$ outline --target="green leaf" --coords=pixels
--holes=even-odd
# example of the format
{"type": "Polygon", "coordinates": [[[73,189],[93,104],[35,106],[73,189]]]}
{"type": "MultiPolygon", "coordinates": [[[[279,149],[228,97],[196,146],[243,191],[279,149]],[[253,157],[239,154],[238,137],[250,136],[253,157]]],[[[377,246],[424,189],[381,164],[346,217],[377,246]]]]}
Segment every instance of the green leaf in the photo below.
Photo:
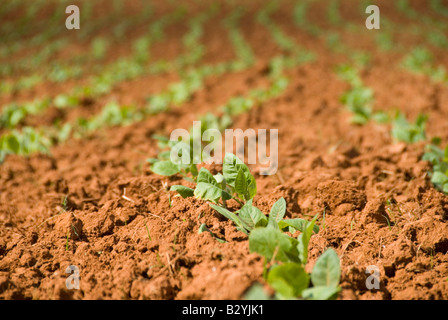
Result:
{"type": "Polygon", "coordinates": [[[196,187],[194,191],[194,195],[198,198],[203,200],[210,201],[217,203],[222,196],[222,190],[216,185],[209,183],[203,182],[199,182],[196,187]]]}
{"type": "Polygon", "coordinates": [[[225,182],[224,177],[221,173],[219,173],[213,176],[218,183],[221,184],[224,180],[225,182]]]}
{"type": "Polygon", "coordinates": [[[313,283],[313,286],[336,287],[339,285],[341,272],[339,258],[337,254],[332,248],[328,249],[319,257],[314,266],[311,275],[311,279],[313,283]]]}
{"type": "Polygon", "coordinates": [[[382,111],[377,111],[379,112],[375,112],[372,117],[375,122],[382,124],[388,123],[390,120],[389,116],[386,112],[382,111]]]}
{"type": "Polygon", "coordinates": [[[168,160],[169,161],[160,161],[155,163],[151,168],[153,172],[159,175],[166,176],[171,176],[180,172],[180,171],[177,165],[168,160]]]}
{"type": "Polygon", "coordinates": [[[448,176],[441,172],[434,172],[431,179],[431,182],[435,184],[439,184],[443,185],[448,182],[448,176]]]}
{"type": "Polygon", "coordinates": [[[247,188],[248,192],[248,196],[246,199],[246,200],[253,199],[257,192],[256,180],[255,179],[251,174],[249,171],[245,173],[246,177],[247,181],[248,179],[248,184],[247,188]]]}
{"type": "Polygon", "coordinates": [[[300,264],[296,263],[289,262],[284,264],[273,267],[269,272],[267,280],[269,284],[282,298],[287,299],[298,297],[302,296],[302,291],[309,287],[309,276],[304,269],[300,264]]]}
{"type": "Polygon", "coordinates": [[[20,150],[20,144],[16,136],[15,136],[11,134],[6,137],[6,144],[7,148],[13,152],[13,153],[18,154],[20,150]]]}
{"type": "Polygon", "coordinates": [[[194,190],[190,188],[180,185],[173,185],[172,187],[171,185],[170,191],[175,191],[177,192],[184,198],[190,197],[194,196],[194,190]]]}
{"type": "Polygon", "coordinates": [[[235,182],[235,189],[236,193],[242,197],[247,193],[247,185],[246,178],[243,172],[244,171],[240,169],[238,172],[235,182]]]}
{"type": "MultiPolygon", "coordinates": [[[[282,231],[288,231],[288,230],[292,233],[293,233],[297,230],[301,232],[303,232],[305,229],[308,222],[308,221],[304,219],[297,218],[295,219],[290,219],[282,220],[278,223],[279,227],[282,231]]],[[[319,231],[319,226],[315,225],[314,224],[313,231],[316,235],[319,231]]]]}
{"type": "Polygon", "coordinates": [[[443,192],[448,194],[448,183],[446,183],[445,185],[444,183],[442,190],[443,192]]]}
{"type": "Polygon", "coordinates": [[[286,202],[284,198],[280,198],[272,207],[269,215],[268,226],[268,227],[272,228],[279,229],[278,222],[284,217],[286,210],[286,202]]]}
{"type": "Polygon", "coordinates": [[[252,205],[252,200],[250,200],[240,209],[239,214],[240,219],[248,226],[250,230],[256,227],[262,226],[262,227],[266,226],[268,221],[267,220],[265,216],[259,209],[252,205]]]}
{"type": "Polygon", "coordinates": [[[270,299],[269,295],[265,292],[262,285],[258,283],[254,285],[253,285],[244,296],[244,300],[270,300],[270,299]]]}
{"type": "Polygon", "coordinates": [[[197,178],[197,182],[200,183],[202,182],[205,183],[211,184],[218,187],[218,184],[216,180],[213,176],[207,169],[203,168],[201,168],[198,174],[197,178]]]}
{"type": "Polygon", "coordinates": [[[281,221],[283,218],[286,212],[286,202],[284,198],[282,196],[281,198],[276,201],[276,202],[272,207],[269,215],[269,219],[274,219],[277,223],[281,221]]]}
{"type": "Polygon", "coordinates": [[[299,262],[297,255],[297,250],[294,246],[294,239],[291,238],[277,229],[269,228],[256,228],[250,233],[249,240],[249,248],[251,252],[256,252],[263,256],[268,260],[274,259],[283,262],[299,262]]]}
{"type": "Polygon", "coordinates": [[[304,299],[317,300],[329,300],[336,299],[337,297],[338,292],[340,291],[340,287],[335,287],[317,286],[319,287],[314,287],[306,289],[302,292],[302,296],[304,299]]]}
{"type": "Polygon", "coordinates": [[[13,112],[12,113],[9,120],[9,126],[10,128],[14,128],[25,116],[25,111],[21,109],[18,109],[13,112]]]}
{"type": "Polygon", "coordinates": [[[238,216],[226,209],[216,205],[210,204],[210,206],[228,219],[232,221],[236,224],[240,231],[244,232],[247,236],[249,232],[245,231],[249,228],[248,227],[238,216]]]}
{"type": "Polygon", "coordinates": [[[245,165],[239,158],[234,155],[230,153],[226,153],[225,156],[223,163],[223,171],[224,179],[225,177],[227,183],[233,187],[235,187],[235,183],[238,173],[238,171],[244,167],[245,167],[245,165]]]}
{"type": "Polygon", "coordinates": [[[365,116],[360,114],[356,114],[352,116],[350,120],[351,123],[356,124],[362,125],[367,123],[369,120],[370,119],[365,116]]]}
{"type": "Polygon", "coordinates": [[[317,218],[317,214],[310,223],[308,221],[302,233],[299,235],[298,240],[298,244],[299,258],[302,263],[302,264],[306,264],[308,256],[308,245],[314,229],[314,225],[317,218]]]}
{"type": "Polygon", "coordinates": [[[240,159],[233,154],[227,152],[224,159],[223,168],[223,174],[227,184],[235,188],[235,184],[237,176],[239,171],[242,170],[246,178],[247,186],[247,193],[248,191],[247,197],[244,198],[247,200],[252,199],[256,194],[257,190],[255,178],[253,177],[248,168],[240,159]]]}

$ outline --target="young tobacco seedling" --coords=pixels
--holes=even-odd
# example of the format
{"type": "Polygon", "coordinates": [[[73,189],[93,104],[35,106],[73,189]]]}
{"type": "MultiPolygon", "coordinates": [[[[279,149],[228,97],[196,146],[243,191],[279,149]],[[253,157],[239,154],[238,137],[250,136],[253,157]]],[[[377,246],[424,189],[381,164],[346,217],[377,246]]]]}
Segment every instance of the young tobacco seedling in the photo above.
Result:
{"type": "Polygon", "coordinates": [[[360,86],[353,88],[342,96],[341,102],[345,104],[348,110],[354,114],[350,120],[353,124],[366,124],[370,119],[372,115],[372,111],[371,104],[373,100],[373,91],[369,88],[360,86]]]}
{"type": "Polygon", "coordinates": [[[402,64],[403,67],[408,70],[415,73],[421,73],[426,74],[430,72],[432,68],[433,57],[430,51],[423,47],[418,47],[414,49],[403,59],[402,64]]]}
{"type": "Polygon", "coordinates": [[[393,122],[392,132],[391,133],[394,139],[411,144],[417,142],[426,140],[426,135],[425,131],[426,125],[428,118],[426,115],[422,114],[419,115],[414,123],[409,123],[404,114],[400,112],[398,112],[393,122]]]}
{"type": "Polygon", "coordinates": [[[319,229],[315,224],[317,216],[311,221],[300,219],[289,219],[283,220],[286,208],[286,201],[282,197],[273,206],[266,223],[255,228],[249,236],[249,247],[252,252],[256,252],[265,257],[266,261],[270,261],[275,263],[268,273],[266,279],[269,285],[276,290],[276,299],[293,299],[297,298],[325,300],[335,298],[339,292],[340,268],[339,258],[333,249],[329,249],[322,254],[316,262],[310,275],[304,270],[308,259],[308,245],[313,232],[317,233],[319,229]],[[290,237],[285,231],[292,233],[301,232],[297,238],[290,237]],[[314,286],[310,288],[310,279],[314,286]]]}
{"type": "Polygon", "coordinates": [[[255,179],[250,172],[247,166],[238,158],[234,154],[226,153],[223,165],[223,173],[212,175],[206,168],[201,168],[196,177],[196,186],[194,190],[184,186],[178,185],[172,186],[170,190],[177,191],[183,198],[194,196],[199,199],[209,201],[217,205],[210,205],[216,210],[236,223],[239,228],[246,230],[245,225],[232,213],[225,209],[227,200],[233,199],[243,206],[249,202],[256,195],[256,184],[255,179]]]}
{"type": "Polygon", "coordinates": [[[444,150],[440,149],[439,147],[433,144],[427,145],[427,152],[424,154],[422,159],[430,162],[433,167],[433,172],[429,175],[431,175],[431,181],[438,189],[447,194],[448,194],[448,144],[444,150]]]}
{"type": "Polygon", "coordinates": [[[0,136],[0,163],[4,160],[5,156],[9,154],[28,155],[35,152],[47,153],[52,142],[42,131],[38,131],[31,127],[24,127],[21,131],[13,130],[9,133],[0,136]]]}
{"type": "MultiPolygon", "coordinates": [[[[167,137],[156,135],[152,137],[158,141],[158,146],[162,151],[159,153],[157,158],[151,158],[146,161],[152,164],[151,170],[157,174],[165,176],[170,176],[179,173],[183,175],[186,180],[195,182],[198,175],[197,162],[205,160],[201,151],[201,159],[194,159],[193,156],[194,144],[192,130],[194,129],[190,129],[190,139],[189,143],[178,141],[170,141],[167,137]],[[184,162],[189,164],[179,163],[173,163],[170,158],[172,150],[176,150],[181,157],[186,157],[190,160],[184,162]],[[190,172],[192,176],[191,178],[187,176],[190,172]]],[[[230,117],[225,114],[219,117],[209,113],[200,118],[201,126],[200,131],[201,129],[200,136],[209,129],[217,129],[221,131],[228,127],[232,121],[230,117]]]]}

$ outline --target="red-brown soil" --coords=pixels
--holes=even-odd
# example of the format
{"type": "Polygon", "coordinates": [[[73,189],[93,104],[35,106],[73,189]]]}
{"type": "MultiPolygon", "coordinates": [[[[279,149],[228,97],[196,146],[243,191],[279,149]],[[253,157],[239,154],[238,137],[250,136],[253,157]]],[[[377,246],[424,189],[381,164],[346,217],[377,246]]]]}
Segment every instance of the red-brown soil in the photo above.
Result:
{"type": "MultiPolygon", "coordinates": [[[[168,135],[175,128],[189,128],[198,117],[208,111],[215,111],[230,98],[265,83],[268,59],[281,52],[267,32],[253,17],[245,19],[241,29],[258,59],[255,66],[247,70],[208,78],[203,88],[183,105],[129,126],[101,130],[84,139],[71,139],[62,145],[52,147],[50,155],[8,156],[0,166],[0,299],[241,299],[254,282],[262,282],[263,261],[259,255],[249,253],[247,237],[201,200],[177,198],[167,190],[174,184],[189,184],[178,177],[165,178],[152,173],[145,159],[158,155],[157,142],[151,138],[154,133],[168,135]],[[70,265],[79,266],[81,277],[80,290],[67,290],[65,269],[70,265]],[[219,243],[207,232],[197,234],[202,223],[227,243],[219,243]]],[[[421,160],[425,144],[406,145],[392,141],[389,127],[372,123],[364,126],[350,125],[348,114],[338,99],[349,87],[335,75],[334,67],[346,59],[343,54],[334,54],[326,47],[324,39],[314,38],[285,21],[292,18],[288,3],[274,15],[276,23],[302,46],[317,52],[317,61],[287,71],[292,83],[280,97],[256,107],[235,119],[233,128],[274,128],[279,130],[279,171],[273,176],[256,176],[259,193],[253,201],[266,213],[279,197],[287,199],[287,217],[310,217],[325,210],[325,226],[319,219],[321,231],[310,239],[310,267],[326,248],[335,248],[341,260],[342,276],[340,299],[448,299],[448,197],[435,189],[428,179],[429,164],[421,160]],[[381,274],[381,290],[367,290],[365,269],[376,264],[381,274]]],[[[360,36],[339,30],[347,46],[370,51],[373,62],[361,73],[364,82],[375,91],[375,109],[399,108],[412,119],[421,111],[429,115],[428,136],[440,136],[445,145],[448,141],[448,86],[435,83],[426,77],[412,74],[399,67],[399,61],[419,40],[406,35],[406,20],[384,0],[379,2],[388,18],[403,23],[399,38],[408,51],[384,54],[375,47],[374,37],[364,27],[364,16],[348,2],[343,5],[343,18],[359,24],[360,36]]],[[[83,111],[68,110],[62,119],[70,120],[81,114],[94,114],[110,99],[142,106],[146,96],[162,90],[179,76],[173,73],[125,81],[83,111]]],[[[214,63],[235,58],[225,31],[217,22],[206,29],[205,43],[210,49],[203,63],[214,63]]],[[[312,6],[316,24],[325,27],[325,2],[312,6]]],[[[39,97],[54,93],[50,84],[21,94],[27,97],[39,97]]],[[[47,119],[29,119],[32,125],[49,124],[47,119]]],[[[435,50],[437,61],[448,67],[446,58],[435,50]]],[[[415,1],[410,1],[417,8],[433,16],[429,10],[415,1]]],[[[1,102],[14,101],[14,97],[6,97],[1,102]]],[[[252,0],[247,6],[259,8],[252,0]]],[[[172,49],[174,57],[182,50],[172,49]]],[[[164,48],[157,54],[163,56],[164,48]]]]}

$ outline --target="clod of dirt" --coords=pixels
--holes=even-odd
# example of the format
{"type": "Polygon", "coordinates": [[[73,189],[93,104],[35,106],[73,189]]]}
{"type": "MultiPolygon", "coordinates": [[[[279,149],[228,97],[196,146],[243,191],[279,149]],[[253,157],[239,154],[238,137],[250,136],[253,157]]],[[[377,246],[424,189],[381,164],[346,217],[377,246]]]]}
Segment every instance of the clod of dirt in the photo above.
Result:
{"type": "Polygon", "coordinates": [[[83,224],[81,220],[75,217],[73,213],[65,212],[56,218],[56,222],[54,227],[54,231],[55,231],[58,237],[65,238],[69,235],[69,238],[74,240],[81,239],[83,234],[83,224]]]}
{"type": "Polygon", "coordinates": [[[406,266],[407,264],[411,262],[416,253],[415,249],[412,243],[406,239],[400,238],[389,245],[383,250],[383,254],[386,260],[391,260],[394,266],[398,268],[406,266]]]}
{"type": "Polygon", "coordinates": [[[385,204],[383,199],[379,198],[374,198],[376,199],[369,200],[363,210],[362,213],[361,223],[364,225],[373,222],[386,225],[390,219],[390,218],[385,209],[385,204]]]}
{"type": "Polygon", "coordinates": [[[353,210],[362,210],[366,204],[366,195],[363,191],[359,190],[354,182],[350,181],[345,181],[331,180],[331,181],[320,183],[317,188],[317,193],[322,207],[326,208],[326,213],[338,215],[344,215],[353,210]]]}
{"type": "Polygon", "coordinates": [[[84,223],[84,230],[88,236],[96,236],[101,237],[112,234],[115,224],[115,216],[112,210],[116,206],[115,201],[111,200],[106,203],[98,212],[92,212],[87,214],[83,217],[84,223]]]}
{"type": "Polygon", "coordinates": [[[37,261],[35,257],[30,253],[32,252],[26,252],[21,256],[20,260],[20,264],[24,267],[31,267],[35,265],[37,261]]]}
{"type": "Polygon", "coordinates": [[[165,276],[161,276],[153,280],[143,279],[135,280],[132,284],[130,293],[132,298],[140,298],[153,300],[172,299],[174,298],[178,290],[176,286],[171,279],[165,276]]]}
{"type": "Polygon", "coordinates": [[[5,244],[4,240],[0,240],[0,256],[2,256],[6,254],[6,242],[5,244]]]}
{"type": "Polygon", "coordinates": [[[0,272],[0,293],[2,293],[7,289],[9,282],[9,273],[7,272],[2,272],[4,271],[0,272]]]}
{"type": "Polygon", "coordinates": [[[445,223],[436,220],[430,217],[424,217],[424,218],[406,225],[403,231],[404,234],[413,235],[417,243],[419,243],[420,250],[428,254],[440,252],[440,253],[445,254],[448,252],[448,227],[445,223]]]}

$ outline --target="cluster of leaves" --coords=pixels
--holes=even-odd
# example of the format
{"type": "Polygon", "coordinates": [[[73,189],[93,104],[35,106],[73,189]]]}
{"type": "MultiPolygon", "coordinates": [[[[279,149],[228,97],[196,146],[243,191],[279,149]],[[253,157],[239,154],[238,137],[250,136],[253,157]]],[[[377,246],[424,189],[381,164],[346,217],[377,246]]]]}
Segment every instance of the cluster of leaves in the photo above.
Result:
{"type": "Polygon", "coordinates": [[[433,81],[447,83],[448,81],[448,75],[446,70],[444,66],[434,66],[434,59],[432,53],[427,49],[423,47],[418,47],[413,49],[409,54],[405,56],[402,62],[402,66],[406,69],[412,72],[425,75],[432,79],[433,81]]]}
{"type": "Polygon", "coordinates": [[[128,125],[134,122],[141,120],[143,116],[136,108],[132,106],[120,105],[115,102],[110,102],[104,106],[100,114],[94,116],[89,119],[81,118],[78,119],[78,126],[81,131],[93,131],[103,127],[114,126],[118,125],[123,126],[128,125]]]}
{"type": "MultiPolygon", "coordinates": [[[[152,171],[160,175],[169,176],[180,173],[188,180],[192,180],[186,176],[191,173],[193,177],[193,181],[197,178],[198,170],[196,164],[208,159],[203,152],[203,148],[202,144],[197,148],[200,150],[200,154],[194,156],[193,150],[196,147],[194,139],[193,127],[190,130],[190,141],[170,141],[167,137],[156,135],[152,137],[158,141],[158,146],[161,151],[156,158],[150,158],[146,161],[152,164],[152,171]],[[171,160],[171,153],[173,149],[181,157],[186,160],[179,163],[173,163],[171,160]]],[[[226,114],[219,116],[209,113],[207,113],[199,119],[201,125],[200,130],[197,134],[202,137],[204,132],[210,129],[214,129],[222,131],[228,127],[232,122],[231,118],[226,114]]]]}
{"type": "Polygon", "coordinates": [[[426,140],[426,135],[425,131],[428,118],[426,115],[422,114],[419,115],[414,123],[410,123],[406,118],[404,114],[400,112],[398,112],[395,118],[392,122],[392,131],[391,133],[394,139],[411,144],[417,142],[426,140]]]}
{"type": "Polygon", "coordinates": [[[0,137],[0,163],[4,160],[5,156],[9,154],[28,155],[35,152],[47,153],[52,141],[42,133],[30,127],[25,127],[20,131],[14,130],[9,133],[5,134],[0,137]]]}
{"type": "Polygon", "coordinates": [[[241,204],[246,203],[254,197],[257,191],[255,178],[253,177],[248,168],[241,160],[234,155],[229,153],[225,155],[223,166],[223,174],[212,175],[206,168],[201,168],[194,178],[196,185],[195,190],[181,185],[176,185],[171,187],[171,191],[176,191],[184,198],[195,196],[196,198],[211,202],[220,206],[210,205],[216,210],[230,219],[235,222],[240,230],[247,233],[247,224],[237,216],[226,209],[226,201],[233,199],[241,204]],[[220,211],[221,209],[226,211],[220,211]]]}
{"type": "MultiPolygon", "coordinates": [[[[13,81],[2,81],[0,84],[0,93],[7,94],[11,94],[14,92],[29,89],[42,82],[43,80],[43,76],[39,74],[34,74],[30,75],[24,76],[16,80],[12,82],[13,81]]],[[[0,69],[2,68],[1,66],[0,69]]],[[[1,69],[0,72],[1,74],[1,69]]]]}
{"type": "Polygon", "coordinates": [[[35,100],[35,101],[22,104],[13,103],[4,107],[0,114],[0,128],[7,128],[9,129],[14,128],[27,116],[36,114],[46,109],[50,104],[50,99],[43,99],[41,100],[35,100]]]}
{"type": "MultiPolygon", "coordinates": [[[[315,224],[317,216],[310,222],[303,219],[284,219],[286,211],[286,202],[282,197],[273,205],[268,217],[259,209],[253,205],[253,199],[257,191],[256,181],[247,166],[235,155],[227,153],[224,159],[222,173],[213,174],[205,168],[191,171],[192,175],[191,181],[196,183],[195,189],[180,185],[174,185],[169,189],[178,193],[184,198],[193,197],[210,202],[210,206],[225,217],[235,223],[237,229],[249,236],[249,247],[251,252],[256,252],[265,258],[266,264],[271,264],[271,268],[265,272],[265,279],[276,292],[276,299],[293,299],[297,298],[312,299],[328,299],[335,298],[339,292],[340,270],[339,258],[334,250],[330,249],[320,256],[315,264],[311,276],[304,270],[308,259],[308,245],[313,232],[317,233],[319,229],[315,224]],[[239,203],[241,208],[234,212],[227,209],[227,201],[232,199],[239,203]],[[297,231],[301,232],[297,238],[291,237],[287,233],[293,234],[297,231]]],[[[167,167],[153,167],[153,171],[160,174],[169,175],[176,174],[167,167]]]]}
{"type": "Polygon", "coordinates": [[[372,109],[372,105],[374,101],[373,91],[371,88],[365,87],[361,79],[358,74],[357,70],[348,65],[343,65],[338,68],[338,74],[340,78],[346,81],[350,84],[351,88],[341,97],[341,101],[353,115],[351,119],[350,118],[351,123],[362,125],[367,123],[372,119],[380,123],[388,122],[388,116],[385,112],[381,111],[374,112],[372,109]]]}
{"type": "Polygon", "coordinates": [[[64,65],[60,63],[51,63],[50,68],[47,73],[47,77],[48,81],[55,83],[61,83],[65,82],[70,79],[76,79],[81,77],[84,71],[80,65],[64,65]]]}
{"type": "Polygon", "coordinates": [[[95,37],[91,43],[91,53],[94,59],[98,61],[98,60],[102,60],[105,57],[108,50],[110,46],[110,42],[107,38],[101,37],[95,37]]]}
{"type": "Polygon", "coordinates": [[[73,95],[64,94],[60,94],[53,99],[45,98],[41,99],[37,99],[33,101],[21,104],[13,103],[8,105],[3,108],[0,114],[0,128],[12,129],[16,127],[29,115],[36,115],[41,113],[48,109],[52,104],[56,107],[61,109],[69,107],[73,107],[79,104],[79,100],[78,95],[72,94],[73,95]]]}
{"type": "Polygon", "coordinates": [[[422,159],[428,161],[433,165],[433,171],[431,174],[431,181],[438,189],[447,194],[448,194],[448,144],[444,150],[443,150],[434,144],[430,144],[427,146],[427,150],[422,159]]]}
{"type": "Polygon", "coordinates": [[[340,53],[346,52],[347,48],[341,39],[339,33],[335,32],[328,32],[325,37],[326,42],[326,46],[333,52],[340,53]]]}
{"type": "MultiPolygon", "coordinates": [[[[249,234],[249,241],[250,251],[258,253],[273,264],[266,276],[267,283],[276,290],[275,299],[293,299],[297,298],[319,300],[335,299],[340,289],[339,285],[341,272],[339,258],[333,249],[328,249],[317,259],[310,276],[305,270],[308,258],[308,245],[313,232],[318,233],[318,228],[315,224],[316,217],[311,221],[300,219],[290,219],[282,220],[284,202],[283,197],[272,207],[267,224],[256,228],[249,234]],[[290,237],[285,231],[292,232],[300,231],[297,238],[290,237]]],[[[270,298],[266,294],[262,294],[262,298],[266,299],[270,298]]]]}
{"type": "Polygon", "coordinates": [[[170,106],[175,105],[173,106],[179,105],[187,101],[192,95],[195,92],[203,86],[203,80],[207,74],[193,69],[188,72],[183,76],[181,81],[170,85],[168,89],[161,93],[152,96],[147,99],[146,113],[151,114],[156,114],[167,110],[170,106]]]}
{"type": "Polygon", "coordinates": [[[393,50],[396,44],[395,43],[391,34],[389,33],[381,32],[383,33],[378,33],[375,38],[377,44],[379,48],[383,51],[389,51],[393,50]]]}
{"type": "Polygon", "coordinates": [[[426,73],[431,70],[433,61],[433,57],[430,51],[422,47],[418,47],[414,49],[404,58],[402,63],[405,68],[413,72],[418,73],[426,73]]]}

